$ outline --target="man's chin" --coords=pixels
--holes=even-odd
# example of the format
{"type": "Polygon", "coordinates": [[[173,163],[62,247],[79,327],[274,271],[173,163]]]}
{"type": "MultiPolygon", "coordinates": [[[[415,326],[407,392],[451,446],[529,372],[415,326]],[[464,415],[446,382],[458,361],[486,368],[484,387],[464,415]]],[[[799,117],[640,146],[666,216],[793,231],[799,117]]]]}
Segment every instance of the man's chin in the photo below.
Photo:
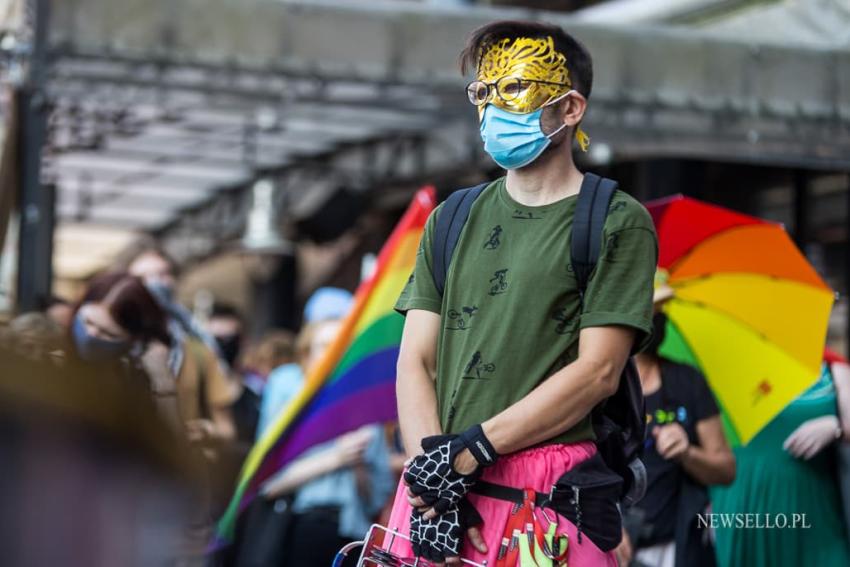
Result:
{"type": "Polygon", "coordinates": [[[538,157],[529,163],[521,167],[514,169],[524,174],[535,171],[544,167],[551,161],[558,158],[560,153],[561,141],[556,143],[550,143],[538,157]]]}

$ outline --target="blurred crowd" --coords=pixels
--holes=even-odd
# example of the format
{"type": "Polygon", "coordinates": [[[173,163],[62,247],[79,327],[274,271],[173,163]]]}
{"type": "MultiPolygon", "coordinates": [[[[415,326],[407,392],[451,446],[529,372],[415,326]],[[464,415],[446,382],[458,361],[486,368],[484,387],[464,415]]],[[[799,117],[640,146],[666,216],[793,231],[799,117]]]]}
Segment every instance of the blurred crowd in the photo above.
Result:
{"type": "MultiPolygon", "coordinates": [[[[97,275],[74,302],[53,297],[40,312],[21,314],[0,329],[3,368],[0,449],[9,472],[0,485],[4,496],[3,543],[14,565],[200,565],[210,561],[205,553],[214,525],[226,507],[245,455],[303,386],[305,371],[321,357],[353,303],[350,291],[321,287],[306,301],[301,331],[270,330],[257,340],[247,340],[248,323],[234,307],[218,303],[203,321],[175,300],[177,266],[160,250],[142,250],[125,269],[97,275]]],[[[719,409],[705,381],[695,370],[666,361],[656,353],[663,336],[655,336],[649,350],[636,358],[646,396],[650,434],[644,458],[650,479],[646,498],[625,512],[623,540],[616,553],[621,566],[768,565],[791,547],[805,546],[816,565],[850,565],[841,476],[835,460],[848,431],[850,367],[836,357],[826,357],[822,378],[747,447],[729,448],[723,436],[719,409]],[[695,538],[697,522],[709,513],[800,514],[817,529],[716,530],[714,539],[695,538]]],[[[246,566],[330,566],[339,547],[362,538],[372,523],[385,521],[405,458],[396,424],[376,424],[360,428],[311,449],[269,479],[241,518],[227,564],[246,566]]]]}
{"type": "MultiPolygon", "coordinates": [[[[21,314],[0,329],[0,345],[5,359],[33,365],[34,372],[104,375],[133,387],[153,409],[151,419],[167,427],[168,442],[176,444],[186,461],[185,506],[178,511],[182,520],[173,549],[176,564],[203,565],[215,522],[227,508],[240,468],[251,447],[302,387],[306,369],[321,356],[352,304],[352,293],[338,288],[319,288],[306,303],[300,332],[271,329],[255,340],[248,340],[248,324],[234,307],[220,302],[203,321],[175,300],[178,266],[161,250],[149,249],[139,252],[125,268],[92,277],[81,297],[72,302],[53,297],[40,312],[21,314]]],[[[330,565],[340,546],[361,538],[389,504],[404,460],[395,424],[367,426],[316,447],[274,476],[262,488],[262,496],[243,517],[231,561],[243,565],[330,565]]],[[[121,565],[151,564],[140,558],[139,562],[124,560],[121,565]]]]}

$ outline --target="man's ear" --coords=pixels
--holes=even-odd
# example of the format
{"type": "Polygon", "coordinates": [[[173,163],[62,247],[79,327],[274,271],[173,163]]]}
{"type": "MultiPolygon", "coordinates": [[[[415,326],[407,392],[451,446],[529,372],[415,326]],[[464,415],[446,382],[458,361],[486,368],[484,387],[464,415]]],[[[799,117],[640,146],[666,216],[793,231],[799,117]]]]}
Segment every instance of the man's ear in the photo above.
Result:
{"type": "Polygon", "coordinates": [[[561,109],[561,117],[563,122],[571,129],[577,125],[583,120],[587,107],[587,99],[577,91],[573,91],[570,95],[564,99],[561,109]]]}

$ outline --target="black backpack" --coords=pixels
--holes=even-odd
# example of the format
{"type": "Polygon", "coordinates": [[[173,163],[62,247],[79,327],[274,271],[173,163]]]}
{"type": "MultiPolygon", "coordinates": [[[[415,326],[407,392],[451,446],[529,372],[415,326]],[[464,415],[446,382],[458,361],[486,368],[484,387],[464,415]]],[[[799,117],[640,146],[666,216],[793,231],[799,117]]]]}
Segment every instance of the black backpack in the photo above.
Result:
{"type": "MultiPolygon", "coordinates": [[[[598,452],[607,466],[623,480],[620,499],[628,505],[641,499],[646,489],[646,471],[640,459],[645,441],[645,405],[639,378],[633,359],[629,359],[624,370],[616,393],[598,405],[591,414],[598,452]]],[[[597,263],[602,245],[603,229],[612,196],[617,188],[617,182],[586,172],[581,186],[571,232],[571,262],[582,301],[591,275],[597,263]]],[[[447,198],[437,217],[433,242],[433,274],[437,290],[443,295],[447,272],[455,249],[474,202],[489,183],[484,184],[456,191],[447,198]]]]}

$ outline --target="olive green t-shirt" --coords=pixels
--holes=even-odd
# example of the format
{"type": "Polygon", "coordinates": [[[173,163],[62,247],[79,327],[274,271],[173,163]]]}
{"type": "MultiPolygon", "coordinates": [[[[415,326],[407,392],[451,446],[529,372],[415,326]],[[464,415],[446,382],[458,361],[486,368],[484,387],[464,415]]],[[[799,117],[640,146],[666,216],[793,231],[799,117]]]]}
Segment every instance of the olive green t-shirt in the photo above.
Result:
{"type": "MultiPolygon", "coordinates": [[[[529,207],[512,200],[505,187],[505,177],[492,182],[475,201],[451,261],[442,299],[435,286],[432,273],[432,240],[438,207],[428,219],[413,272],[395,307],[402,314],[414,308],[441,314],[441,329],[438,337],[436,391],[440,421],[444,432],[457,433],[494,416],[530,393],[540,383],[577,358],[579,332],[582,328],[615,325],[636,328],[640,344],[651,331],[653,282],[657,258],[657,240],[651,217],[639,202],[619,190],[613,196],[605,224],[600,259],[588,282],[583,311],[570,260],[570,237],[577,194],[544,206],[529,207]]],[[[570,443],[594,438],[588,416],[568,430],[547,443],[570,443]]]]}

